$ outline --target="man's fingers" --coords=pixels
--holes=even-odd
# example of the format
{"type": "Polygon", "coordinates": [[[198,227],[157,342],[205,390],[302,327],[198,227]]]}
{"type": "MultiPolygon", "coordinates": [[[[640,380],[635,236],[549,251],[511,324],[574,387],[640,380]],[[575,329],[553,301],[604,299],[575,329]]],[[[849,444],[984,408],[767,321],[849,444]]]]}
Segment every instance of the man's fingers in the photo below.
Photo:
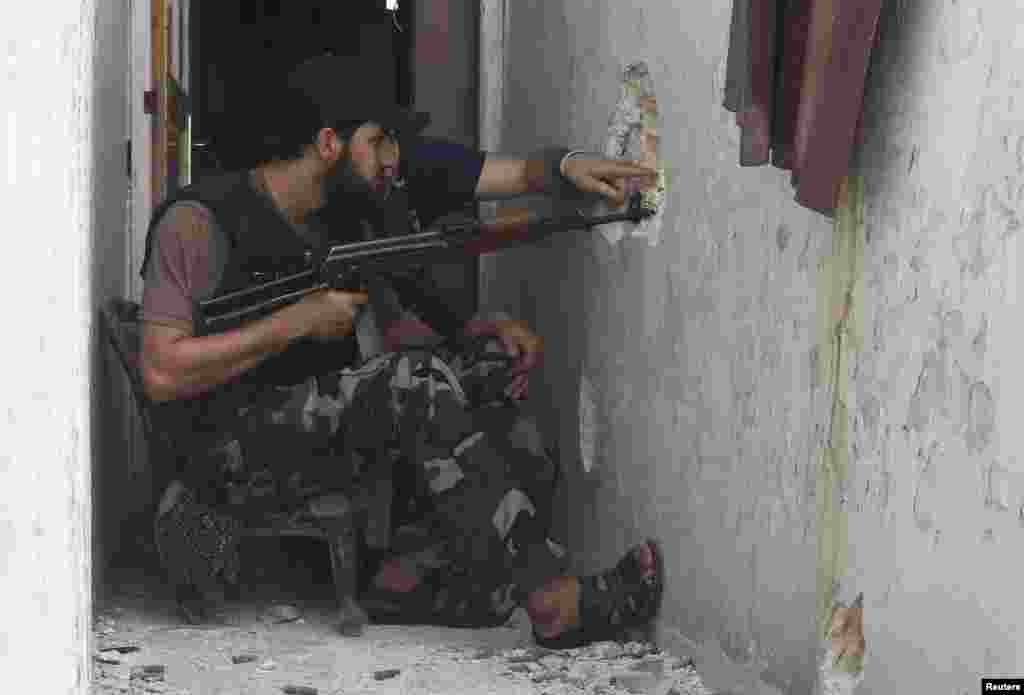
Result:
{"type": "Polygon", "coordinates": [[[521,400],[526,394],[528,382],[528,377],[524,374],[516,377],[508,386],[505,391],[507,395],[515,400],[521,400]]]}
{"type": "Polygon", "coordinates": [[[369,298],[368,293],[362,292],[349,292],[343,291],[327,290],[327,296],[339,299],[346,298],[352,305],[359,305],[366,304],[369,298]]]}
{"type": "Polygon", "coordinates": [[[518,342],[513,338],[506,338],[502,340],[506,353],[513,358],[519,358],[521,351],[518,342]]]}
{"type": "Polygon", "coordinates": [[[589,193],[600,194],[616,204],[621,204],[625,199],[624,193],[607,183],[596,178],[588,177],[581,182],[580,188],[589,193]]]}
{"type": "Polygon", "coordinates": [[[518,376],[524,374],[536,365],[536,354],[529,351],[524,351],[517,359],[515,363],[510,370],[510,374],[518,376]]]}
{"type": "Polygon", "coordinates": [[[540,361],[541,349],[539,345],[532,345],[522,351],[522,355],[518,360],[515,366],[510,372],[514,374],[524,374],[537,367],[540,361]]]}
{"type": "Polygon", "coordinates": [[[595,166],[590,173],[600,176],[610,176],[618,178],[634,177],[651,178],[657,179],[658,174],[657,170],[634,163],[610,160],[605,160],[595,166]]]}

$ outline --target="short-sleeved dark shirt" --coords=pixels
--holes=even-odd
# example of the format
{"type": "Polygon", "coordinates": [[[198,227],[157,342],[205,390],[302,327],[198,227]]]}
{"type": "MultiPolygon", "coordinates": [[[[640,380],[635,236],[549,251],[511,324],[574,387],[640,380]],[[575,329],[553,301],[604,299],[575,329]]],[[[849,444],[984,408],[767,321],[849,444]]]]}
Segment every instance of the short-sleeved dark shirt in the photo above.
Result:
{"type": "MultiPolygon", "coordinates": [[[[225,237],[216,230],[216,222],[208,209],[196,202],[181,202],[172,206],[154,231],[152,259],[147,268],[142,306],[142,320],[191,329],[193,301],[208,298],[215,291],[227,262],[229,249],[225,237]]],[[[419,137],[403,143],[400,166],[406,184],[410,207],[416,211],[421,224],[428,226],[442,216],[460,209],[473,200],[486,155],[480,151],[444,139],[419,137]]]]}
{"type": "Polygon", "coordinates": [[[403,154],[402,174],[407,182],[411,207],[416,210],[422,224],[428,226],[440,217],[462,207],[473,200],[486,155],[480,152],[449,141],[430,138],[418,138],[412,142],[408,159],[403,154]]]}

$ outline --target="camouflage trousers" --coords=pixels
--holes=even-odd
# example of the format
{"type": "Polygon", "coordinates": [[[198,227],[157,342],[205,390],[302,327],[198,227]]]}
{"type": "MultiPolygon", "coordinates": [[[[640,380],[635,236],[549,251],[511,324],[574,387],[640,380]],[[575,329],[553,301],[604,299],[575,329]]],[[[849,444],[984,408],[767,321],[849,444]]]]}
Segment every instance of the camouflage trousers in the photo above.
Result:
{"type": "Polygon", "coordinates": [[[544,446],[537,424],[517,406],[501,399],[501,365],[486,360],[421,349],[385,354],[342,376],[338,395],[347,403],[339,424],[346,451],[386,450],[407,469],[394,471],[394,475],[412,475],[433,502],[436,532],[445,545],[444,557],[458,569],[452,574],[471,578],[466,593],[505,587],[505,596],[523,597],[550,579],[566,572],[570,561],[564,548],[549,537],[552,493],[558,479],[558,463],[544,446]]]}
{"type": "MultiPolygon", "coordinates": [[[[335,470],[399,461],[394,471],[362,471],[396,478],[408,476],[432,503],[431,524],[416,552],[431,555],[438,612],[447,612],[446,604],[455,599],[454,611],[445,622],[457,621],[468,603],[478,605],[483,596],[488,620],[507,614],[533,590],[568,570],[570,560],[564,548],[549,537],[552,495],[558,480],[558,461],[544,446],[536,422],[501,397],[503,361],[493,356],[417,348],[384,354],[355,367],[312,382],[303,396],[290,402],[302,404],[297,428],[324,433],[336,444],[332,454],[315,457],[313,468],[300,472],[280,461],[288,456],[256,456],[277,436],[260,438],[258,446],[240,446],[255,455],[225,455],[231,498],[268,500],[267,490],[292,490],[286,497],[299,501],[329,492],[349,476],[333,474],[335,470]]],[[[157,532],[165,550],[164,562],[179,581],[203,585],[210,579],[202,574],[236,574],[240,512],[196,503],[200,495],[180,495],[180,501],[157,520],[157,532]]],[[[271,422],[286,420],[286,413],[272,413],[271,422]]]]}

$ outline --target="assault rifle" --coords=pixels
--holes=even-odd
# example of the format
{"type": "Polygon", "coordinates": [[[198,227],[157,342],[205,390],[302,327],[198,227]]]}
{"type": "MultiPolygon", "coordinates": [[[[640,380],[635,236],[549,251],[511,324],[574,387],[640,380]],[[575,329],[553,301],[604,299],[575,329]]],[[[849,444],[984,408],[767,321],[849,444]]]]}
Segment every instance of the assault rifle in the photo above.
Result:
{"type": "MultiPolygon", "coordinates": [[[[429,262],[483,254],[535,242],[560,232],[625,221],[637,223],[655,213],[641,205],[641,194],[632,194],[626,211],[590,217],[579,211],[512,223],[485,224],[478,221],[440,225],[439,230],[394,236],[332,246],[321,259],[308,253],[303,268],[299,271],[198,303],[196,315],[197,334],[205,335],[235,328],[324,289],[360,291],[381,277],[393,279],[403,271],[429,262]]],[[[401,299],[423,299],[403,296],[403,290],[396,288],[401,299]]],[[[408,286],[404,295],[418,292],[408,286]]]]}

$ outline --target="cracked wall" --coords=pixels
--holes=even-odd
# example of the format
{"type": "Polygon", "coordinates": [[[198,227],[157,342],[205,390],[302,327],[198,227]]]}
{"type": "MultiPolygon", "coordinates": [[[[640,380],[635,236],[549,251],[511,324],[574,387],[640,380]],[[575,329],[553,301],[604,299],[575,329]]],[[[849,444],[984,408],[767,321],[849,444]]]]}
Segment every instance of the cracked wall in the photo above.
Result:
{"type": "Polygon", "coordinates": [[[526,317],[545,338],[548,352],[541,383],[531,390],[561,449],[569,481],[564,527],[587,570],[613,562],[626,547],[652,532],[666,542],[669,565],[665,633],[693,646],[704,662],[709,686],[721,690],[760,680],[788,693],[811,693],[819,631],[829,604],[863,592],[868,652],[864,693],[884,693],[912,683],[916,692],[974,692],[981,674],[1024,672],[1014,553],[1024,531],[1024,462],[1017,461],[1019,396],[1017,242],[1024,189],[1024,132],[1021,128],[1024,40],[1015,36],[1024,8],[973,2],[887,4],[865,96],[862,145],[835,224],[795,205],[785,172],[738,167],[739,137],[730,114],[721,107],[731,5],[725,0],[699,4],[663,1],[639,9],[606,0],[532,2],[508,7],[501,149],[520,153],[552,142],[603,152],[626,66],[643,60],[650,72],[658,102],[660,156],[671,176],[660,233],[653,239],[577,235],[504,255],[489,265],[485,303],[526,317]],[[581,382],[587,398],[588,436],[580,447],[581,382]],[[717,666],[726,659],[746,666],[739,677],[717,666]]]}

